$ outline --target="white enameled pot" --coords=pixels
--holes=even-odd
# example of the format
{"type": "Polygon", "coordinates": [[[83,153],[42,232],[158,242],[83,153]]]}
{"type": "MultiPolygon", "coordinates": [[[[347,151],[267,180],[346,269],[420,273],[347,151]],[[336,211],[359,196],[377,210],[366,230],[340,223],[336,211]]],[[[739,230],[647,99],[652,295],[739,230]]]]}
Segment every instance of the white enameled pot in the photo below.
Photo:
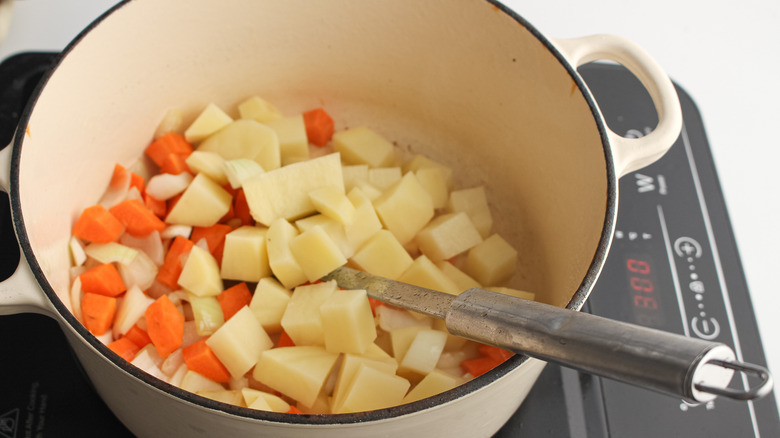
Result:
{"type": "Polygon", "coordinates": [[[360,437],[371,436],[490,436],[503,425],[524,399],[545,363],[518,355],[492,371],[454,390],[411,404],[366,413],[325,416],[277,414],[229,406],[181,391],[127,364],[93,336],[69,313],[68,243],[72,224],[81,210],[97,201],[116,163],[129,165],[141,155],[162,115],[171,107],[181,107],[190,119],[210,101],[228,110],[250,95],[261,95],[289,114],[321,106],[333,114],[338,128],[367,124],[410,153],[421,153],[453,167],[460,187],[486,184],[497,231],[521,251],[513,286],[534,291],[541,301],[579,311],[598,277],[611,242],[617,209],[618,178],[659,158],[675,141],[682,125],[679,104],[671,82],[647,53],[623,38],[603,35],[567,40],[548,39],[516,13],[489,0],[284,0],[135,0],[123,2],[95,22],[68,47],[36,91],[23,116],[13,145],[2,152],[2,187],[10,193],[14,226],[25,258],[12,278],[0,284],[0,313],[39,312],[57,319],[95,388],[121,421],[139,436],[274,436],[360,437]],[[660,123],[651,134],[639,139],[626,139],[609,130],[576,67],[602,58],[627,66],[644,83],[656,105],[660,123]]]}

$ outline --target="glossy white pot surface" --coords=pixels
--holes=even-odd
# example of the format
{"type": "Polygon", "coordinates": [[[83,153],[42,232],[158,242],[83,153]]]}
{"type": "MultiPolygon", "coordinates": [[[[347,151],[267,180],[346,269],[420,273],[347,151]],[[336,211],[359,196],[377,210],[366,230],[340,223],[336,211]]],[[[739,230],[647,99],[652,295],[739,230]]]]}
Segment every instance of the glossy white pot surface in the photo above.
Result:
{"type": "Polygon", "coordinates": [[[322,105],[333,115],[338,128],[369,125],[410,153],[420,153],[453,167],[459,187],[486,184],[497,231],[519,250],[518,272],[511,285],[535,292],[541,301],[578,310],[598,277],[611,241],[617,207],[617,178],[658,158],[675,142],[682,122],[675,92],[662,70],[640,48],[620,38],[602,35],[572,40],[550,40],[505,6],[487,0],[330,0],[326,1],[182,0],[136,0],[122,3],[92,25],[67,48],[23,116],[13,147],[2,152],[2,184],[10,193],[15,226],[26,261],[13,277],[0,285],[0,314],[30,311],[49,314],[58,320],[96,389],[119,418],[139,436],[315,436],[322,437],[405,436],[490,436],[503,425],[524,399],[545,364],[518,355],[491,372],[447,393],[411,404],[367,413],[327,416],[277,414],[229,406],[183,392],[136,369],[113,354],[69,313],[68,244],[72,224],[82,209],[96,202],[110,178],[114,163],[129,165],[141,155],[165,111],[180,106],[190,120],[210,101],[228,110],[249,96],[260,95],[290,115],[322,105]],[[576,70],[578,64],[606,58],[627,66],[644,82],[656,104],[660,121],[655,131],[642,139],[624,139],[609,131],[593,99],[576,70]]]}

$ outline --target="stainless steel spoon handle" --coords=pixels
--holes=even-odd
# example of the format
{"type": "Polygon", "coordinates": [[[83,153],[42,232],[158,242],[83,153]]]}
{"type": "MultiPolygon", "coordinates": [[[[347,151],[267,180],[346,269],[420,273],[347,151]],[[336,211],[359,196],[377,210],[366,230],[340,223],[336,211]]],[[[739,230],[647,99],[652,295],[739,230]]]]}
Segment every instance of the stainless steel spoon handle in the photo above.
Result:
{"type": "Polygon", "coordinates": [[[479,289],[470,289],[455,298],[445,319],[448,330],[454,334],[598,375],[680,397],[695,402],[706,402],[718,395],[743,400],[764,396],[772,390],[772,377],[768,370],[760,366],[735,362],[733,351],[725,345],[608,319],[582,312],[569,310],[479,289]],[[761,380],[755,387],[734,389],[735,384],[729,385],[736,370],[761,380]]]}

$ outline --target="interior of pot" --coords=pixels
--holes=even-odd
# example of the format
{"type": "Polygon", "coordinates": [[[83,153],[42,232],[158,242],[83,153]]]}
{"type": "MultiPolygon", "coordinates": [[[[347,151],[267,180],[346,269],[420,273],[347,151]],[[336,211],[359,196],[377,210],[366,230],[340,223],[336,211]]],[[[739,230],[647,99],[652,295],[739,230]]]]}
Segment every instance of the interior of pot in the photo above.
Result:
{"type": "Polygon", "coordinates": [[[569,302],[591,266],[605,226],[608,186],[606,153],[593,109],[566,67],[524,22],[493,3],[481,0],[380,1],[368,2],[351,0],[262,2],[241,0],[135,0],[121,6],[69,48],[37,100],[22,139],[18,167],[18,201],[30,249],[48,284],[67,304],[69,257],[67,247],[71,226],[82,209],[97,202],[109,179],[115,162],[129,167],[143,152],[164,112],[173,107],[181,108],[191,120],[210,101],[231,113],[242,99],[258,94],[290,115],[321,106],[334,116],[337,129],[367,124],[411,154],[420,153],[454,168],[457,187],[486,186],[496,230],[519,250],[518,273],[510,285],[535,292],[539,300],[561,306],[569,302]]]}

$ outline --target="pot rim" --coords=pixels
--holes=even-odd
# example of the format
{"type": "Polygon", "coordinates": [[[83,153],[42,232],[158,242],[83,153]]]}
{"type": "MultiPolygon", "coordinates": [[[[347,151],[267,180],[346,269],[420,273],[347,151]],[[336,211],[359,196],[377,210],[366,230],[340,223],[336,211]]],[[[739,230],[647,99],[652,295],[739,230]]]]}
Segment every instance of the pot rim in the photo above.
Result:
{"type": "MultiPolygon", "coordinates": [[[[48,281],[32,250],[23,219],[19,188],[19,164],[24,137],[18,134],[13,140],[10,173],[10,200],[13,225],[24,256],[37,282],[51,303],[58,316],[62,318],[75,333],[103,358],[140,381],[160,391],[180,400],[247,419],[298,425],[334,425],[386,420],[420,412],[449,403],[478,390],[500,379],[529,360],[528,356],[516,354],[492,370],[452,389],[428,398],[406,404],[372,411],[343,414],[316,415],[312,414],[290,414],[256,410],[216,401],[181,389],[150,375],[121,358],[84,327],[60,299],[48,281]]],[[[592,289],[604,265],[611,243],[617,214],[618,180],[605,122],[593,97],[580,75],[548,38],[523,17],[497,0],[482,0],[506,14],[522,26],[550,51],[570,76],[585,99],[597,126],[603,149],[606,167],[607,187],[605,218],[597,247],[585,277],[565,308],[580,311],[592,289]]],[[[122,0],[93,21],[68,44],[44,74],[32,93],[21,115],[18,126],[26,126],[42,91],[63,60],[91,30],[116,11],[134,0],[122,0]]]]}

